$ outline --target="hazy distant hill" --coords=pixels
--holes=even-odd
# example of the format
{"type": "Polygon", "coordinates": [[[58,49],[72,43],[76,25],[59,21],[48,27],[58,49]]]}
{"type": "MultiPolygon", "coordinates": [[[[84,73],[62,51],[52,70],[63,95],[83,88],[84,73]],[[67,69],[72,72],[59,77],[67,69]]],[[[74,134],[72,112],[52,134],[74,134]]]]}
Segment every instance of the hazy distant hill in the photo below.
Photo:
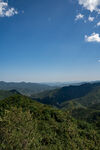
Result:
{"type": "Polygon", "coordinates": [[[100,131],[98,127],[98,116],[95,123],[95,118],[92,118],[92,122],[90,123],[85,120],[74,119],[69,112],[65,112],[39,103],[34,101],[27,97],[20,95],[16,94],[18,95],[15,95],[0,101],[0,141],[1,145],[0,149],[3,150],[15,150],[13,149],[20,150],[99,150],[100,146],[100,131]]]}
{"type": "MultiPolygon", "coordinates": [[[[100,86],[100,82],[97,83],[88,83],[76,86],[69,86],[53,90],[49,91],[43,92],[39,94],[32,95],[32,97],[39,101],[40,102],[46,104],[54,105],[57,106],[62,103],[66,101],[68,101],[80,98],[80,99],[85,96],[89,93],[92,92],[90,96],[91,97],[92,97],[92,93],[95,97],[95,92],[98,93],[99,96],[99,92],[98,90],[96,91],[94,91],[94,89],[96,90],[96,88],[100,86]],[[94,95],[93,93],[94,92],[94,95]]],[[[84,102],[84,104],[86,100],[87,101],[86,99],[84,102]]],[[[78,99],[77,102],[78,104],[78,99]]],[[[81,106],[81,103],[80,104],[81,106]]]]}
{"type": "Polygon", "coordinates": [[[12,82],[5,82],[1,81],[0,84],[0,90],[13,90],[14,89],[21,93],[21,94],[29,96],[35,93],[37,93],[42,92],[46,90],[54,89],[55,88],[44,84],[34,83],[18,82],[20,83],[12,82]]]}

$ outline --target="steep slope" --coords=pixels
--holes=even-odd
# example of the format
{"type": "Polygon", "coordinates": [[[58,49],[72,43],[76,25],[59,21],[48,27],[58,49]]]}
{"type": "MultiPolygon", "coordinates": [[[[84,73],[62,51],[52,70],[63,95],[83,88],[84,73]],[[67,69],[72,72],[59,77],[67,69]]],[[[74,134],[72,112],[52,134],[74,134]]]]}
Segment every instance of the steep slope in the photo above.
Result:
{"type": "Polygon", "coordinates": [[[2,100],[15,94],[20,94],[18,91],[14,90],[7,91],[1,90],[0,91],[0,100],[2,100]]]}
{"type": "Polygon", "coordinates": [[[71,109],[74,108],[72,109],[77,108],[82,108],[91,107],[93,105],[98,105],[96,104],[100,103],[100,86],[95,87],[91,92],[90,92],[85,96],[83,96],[83,97],[68,101],[66,101],[60,105],[60,108],[65,109],[69,109],[67,108],[71,109]]]}
{"type": "Polygon", "coordinates": [[[11,90],[15,89],[16,90],[22,94],[28,96],[33,95],[31,94],[42,92],[46,90],[54,89],[55,88],[44,84],[34,83],[18,82],[20,83],[14,82],[5,82],[1,81],[0,84],[0,90],[11,90]]]}
{"type": "MultiPolygon", "coordinates": [[[[100,109],[99,110],[98,109],[97,111],[98,107],[96,109],[96,105],[94,110],[94,108],[82,108],[72,109],[72,111],[70,111],[71,117],[72,115],[75,119],[79,120],[83,121],[82,120],[87,122],[93,125],[94,127],[95,128],[99,130],[100,130],[100,109]]],[[[98,105],[99,107],[100,108],[100,102],[98,105]]]]}
{"type": "Polygon", "coordinates": [[[21,150],[68,150],[99,150],[99,144],[100,138],[98,130],[94,129],[92,125],[84,121],[78,121],[72,118],[68,112],[64,112],[62,111],[33,101],[27,97],[19,95],[15,95],[13,96],[8,98],[0,101],[0,116],[1,114],[0,123],[1,128],[0,132],[0,136],[1,150],[14,150],[12,149],[21,150]]]}
{"type": "Polygon", "coordinates": [[[64,101],[68,101],[73,99],[80,98],[86,95],[97,87],[100,86],[100,83],[86,83],[88,84],[84,84],[77,86],[69,86],[61,88],[54,90],[41,93],[37,95],[32,95],[33,99],[35,99],[40,102],[46,104],[54,105],[56,106],[60,106],[58,105],[64,102],[64,101]]]}
{"type": "Polygon", "coordinates": [[[72,116],[76,119],[78,120],[82,120],[87,122],[93,124],[94,128],[99,128],[100,130],[100,87],[95,87],[97,88],[93,88],[95,89],[93,90],[85,96],[81,98],[76,99],[69,101],[67,101],[61,104],[60,107],[62,109],[66,111],[68,111],[68,109],[71,115],[72,116]]]}

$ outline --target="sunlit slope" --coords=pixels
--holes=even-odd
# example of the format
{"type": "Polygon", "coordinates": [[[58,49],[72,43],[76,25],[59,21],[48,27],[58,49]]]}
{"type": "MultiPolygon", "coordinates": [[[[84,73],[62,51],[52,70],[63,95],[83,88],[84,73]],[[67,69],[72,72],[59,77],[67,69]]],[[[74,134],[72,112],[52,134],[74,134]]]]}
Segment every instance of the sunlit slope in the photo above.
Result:
{"type": "Polygon", "coordinates": [[[91,150],[91,149],[95,150],[99,150],[99,144],[100,138],[98,130],[94,129],[94,127],[90,124],[84,121],[78,121],[72,118],[69,112],[64,112],[60,110],[41,104],[32,100],[27,97],[19,95],[15,95],[13,96],[8,98],[0,101],[0,115],[1,113],[0,124],[1,128],[0,133],[1,150],[9,150],[13,149],[20,150],[72,150],[91,150]]]}

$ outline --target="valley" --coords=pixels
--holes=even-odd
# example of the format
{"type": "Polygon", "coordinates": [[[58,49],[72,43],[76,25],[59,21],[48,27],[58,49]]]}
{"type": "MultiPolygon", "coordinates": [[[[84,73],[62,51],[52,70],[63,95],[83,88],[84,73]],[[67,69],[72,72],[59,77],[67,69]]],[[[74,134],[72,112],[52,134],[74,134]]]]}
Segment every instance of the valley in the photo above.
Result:
{"type": "Polygon", "coordinates": [[[9,150],[13,149],[20,150],[60,150],[85,150],[83,149],[89,150],[93,149],[94,150],[99,150],[100,142],[100,83],[87,83],[80,85],[71,86],[63,87],[52,90],[51,89],[37,94],[32,94],[31,96],[25,96],[21,93],[15,89],[5,91],[0,89],[0,125],[1,127],[0,134],[1,150],[5,150],[5,149],[9,150]],[[34,99],[33,96],[34,95],[34,99]]]}

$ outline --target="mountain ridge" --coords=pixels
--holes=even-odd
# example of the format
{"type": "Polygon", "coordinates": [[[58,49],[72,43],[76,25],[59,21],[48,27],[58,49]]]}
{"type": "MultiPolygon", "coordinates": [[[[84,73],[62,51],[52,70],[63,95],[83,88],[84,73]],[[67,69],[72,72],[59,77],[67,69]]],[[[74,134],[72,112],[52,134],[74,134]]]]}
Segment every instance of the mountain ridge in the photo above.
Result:
{"type": "Polygon", "coordinates": [[[57,106],[62,103],[66,101],[72,100],[74,99],[83,97],[93,90],[97,87],[99,87],[100,86],[100,82],[96,83],[88,83],[77,86],[69,86],[56,89],[50,91],[46,91],[39,94],[39,93],[35,95],[34,94],[31,96],[34,100],[35,99],[40,102],[46,104],[57,106]]]}
{"type": "Polygon", "coordinates": [[[37,83],[25,82],[8,82],[0,81],[0,90],[11,90],[15,89],[16,90],[20,93],[24,95],[29,96],[33,94],[34,93],[42,92],[48,90],[53,89],[55,88],[44,84],[37,83]]]}

